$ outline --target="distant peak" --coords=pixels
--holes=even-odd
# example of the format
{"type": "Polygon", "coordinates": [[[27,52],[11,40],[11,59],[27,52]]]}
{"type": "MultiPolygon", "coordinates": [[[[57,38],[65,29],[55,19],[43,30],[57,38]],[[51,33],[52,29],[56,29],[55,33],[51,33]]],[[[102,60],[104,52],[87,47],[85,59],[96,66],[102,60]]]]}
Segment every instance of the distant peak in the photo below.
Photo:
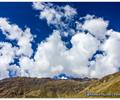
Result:
{"type": "Polygon", "coordinates": [[[67,79],[71,79],[71,77],[66,75],[65,73],[61,73],[61,74],[56,75],[52,78],[55,79],[62,79],[66,80],[67,79]]]}

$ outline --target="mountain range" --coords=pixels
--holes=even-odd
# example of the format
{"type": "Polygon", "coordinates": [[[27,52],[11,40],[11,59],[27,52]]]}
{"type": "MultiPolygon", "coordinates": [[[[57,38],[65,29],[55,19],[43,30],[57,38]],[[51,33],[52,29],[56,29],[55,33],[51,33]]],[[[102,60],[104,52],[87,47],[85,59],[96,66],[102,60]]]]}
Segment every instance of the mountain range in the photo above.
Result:
{"type": "MultiPolygon", "coordinates": [[[[93,97],[101,98],[106,97],[115,98],[120,97],[120,72],[112,74],[111,74],[104,77],[100,79],[90,78],[57,78],[40,78],[22,77],[9,78],[1,80],[0,81],[0,97],[3,98],[89,98],[90,97],[95,98],[93,97]]],[[[61,75],[62,77],[66,75],[61,75]]]]}

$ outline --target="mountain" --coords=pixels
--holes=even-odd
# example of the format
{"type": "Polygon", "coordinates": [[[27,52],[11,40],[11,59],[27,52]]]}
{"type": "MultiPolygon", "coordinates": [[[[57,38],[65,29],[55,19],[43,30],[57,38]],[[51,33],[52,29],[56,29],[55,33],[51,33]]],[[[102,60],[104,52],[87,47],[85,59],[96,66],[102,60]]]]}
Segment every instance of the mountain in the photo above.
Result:
{"type": "Polygon", "coordinates": [[[4,79],[0,81],[0,97],[8,98],[9,96],[9,98],[16,97],[35,97],[35,98],[39,97],[43,98],[44,97],[48,98],[53,97],[53,98],[58,97],[64,97],[68,96],[73,95],[80,92],[82,90],[89,85],[90,85],[93,80],[77,80],[79,79],[75,80],[71,79],[67,80],[44,78],[36,78],[20,77],[15,77],[17,78],[12,78],[4,79]]]}
{"type": "Polygon", "coordinates": [[[85,98],[93,97],[91,98],[98,97],[96,98],[102,97],[120,97],[120,72],[113,74],[104,77],[98,80],[98,79],[83,78],[79,79],[81,78],[62,79],[41,78],[39,78],[21,77],[11,78],[0,80],[0,97],[3,98],[23,98],[21,97],[30,98],[63,98],[61,97],[70,98],[85,98]],[[86,93],[90,93],[88,94],[86,96],[86,93]],[[92,95],[89,94],[91,93],[92,95]],[[116,96],[113,95],[118,95],[116,96]],[[94,93],[94,97],[93,95],[94,93]],[[107,93],[107,96],[106,95],[107,93]],[[114,96],[111,96],[112,95],[114,96]]]}
{"type": "Polygon", "coordinates": [[[69,79],[73,78],[63,73],[56,75],[52,78],[55,79],[69,79]]]}
{"type": "Polygon", "coordinates": [[[109,98],[107,97],[112,98],[120,98],[120,72],[112,74],[106,76],[101,79],[96,81],[83,90],[81,91],[77,94],[72,97],[81,97],[79,98],[83,97],[87,97],[85,98],[89,97],[92,98],[90,97],[104,98],[102,97],[106,98],[105,97],[109,98]]]}

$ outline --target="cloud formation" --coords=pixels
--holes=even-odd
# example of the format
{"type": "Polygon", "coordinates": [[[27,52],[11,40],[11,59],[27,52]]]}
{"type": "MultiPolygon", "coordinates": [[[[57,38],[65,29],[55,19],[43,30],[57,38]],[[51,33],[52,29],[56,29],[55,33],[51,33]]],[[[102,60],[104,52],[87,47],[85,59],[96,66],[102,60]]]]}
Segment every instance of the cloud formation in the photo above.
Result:
{"type": "Polygon", "coordinates": [[[1,45],[0,52],[1,53],[0,58],[1,59],[0,62],[1,69],[0,72],[0,79],[5,77],[9,77],[9,71],[15,70],[13,72],[13,73],[16,72],[16,75],[20,75],[21,71],[20,73],[22,67],[18,66],[15,64],[9,65],[12,63],[14,63],[15,59],[18,59],[19,61],[20,58],[25,56],[26,57],[30,58],[32,55],[33,51],[31,47],[32,46],[31,42],[32,42],[34,36],[30,33],[30,29],[28,28],[24,29],[26,30],[24,31],[15,24],[10,24],[10,22],[5,18],[0,18],[0,28],[2,32],[6,37],[6,39],[8,39],[12,41],[15,40],[17,41],[17,44],[16,45],[12,45],[12,43],[4,42],[0,42],[0,47],[1,45]],[[2,74],[4,73],[5,75],[2,74]]]}
{"type": "Polygon", "coordinates": [[[40,12],[39,18],[45,20],[46,20],[48,25],[52,25],[53,26],[61,32],[61,35],[66,36],[67,36],[69,35],[65,33],[74,34],[74,30],[71,25],[72,23],[73,25],[74,18],[77,13],[76,9],[73,8],[69,5],[61,6],[55,5],[52,3],[36,2],[34,4],[33,2],[33,7],[35,10],[39,10],[40,12]]]}
{"type": "Polygon", "coordinates": [[[0,42],[0,79],[2,79],[10,76],[20,76],[43,77],[52,77],[57,74],[64,73],[70,76],[79,77],[89,77],[100,78],[108,74],[110,74],[119,71],[120,59],[119,47],[120,41],[120,33],[115,31],[112,29],[108,29],[109,23],[109,21],[107,21],[100,17],[96,17],[95,15],[91,15],[87,14],[86,16],[82,17],[81,16],[79,20],[75,20],[74,18],[77,14],[77,10],[69,5],[61,6],[56,5],[53,3],[42,3],[36,2],[38,3],[33,3],[33,7],[35,10],[39,10],[40,14],[39,15],[40,20],[46,20],[47,23],[50,27],[50,25],[54,26],[54,28],[52,34],[44,40],[38,44],[37,50],[35,52],[32,48],[32,42],[34,41],[34,37],[32,33],[30,32],[30,28],[26,28],[25,30],[22,30],[19,26],[15,24],[11,24],[6,18],[0,18],[0,29],[2,30],[2,34],[6,36],[6,40],[7,39],[11,41],[17,41],[15,45],[10,42],[0,42]],[[63,35],[64,36],[68,37],[66,36],[70,35],[71,37],[70,43],[72,44],[72,48],[67,48],[65,44],[67,43],[62,40],[63,35]],[[15,64],[15,58],[16,60],[17,58],[19,65],[15,64]],[[103,53],[98,53],[98,51],[100,51],[103,53]],[[33,51],[35,55],[33,57],[33,51]]]}
{"type": "Polygon", "coordinates": [[[31,56],[33,52],[32,48],[31,47],[31,43],[33,39],[34,36],[30,33],[30,29],[28,28],[24,29],[26,30],[24,31],[15,24],[10,24],[10,22],[5,18],[0,18],[0,29],[1,29],[3,34],[5,35],[7,39],[12,40],[16,40],[17,41],[17,45],[19,46],[18,50],[16,52],[17,56],[24,55],[30,57],[31,57],[31,56]]]}

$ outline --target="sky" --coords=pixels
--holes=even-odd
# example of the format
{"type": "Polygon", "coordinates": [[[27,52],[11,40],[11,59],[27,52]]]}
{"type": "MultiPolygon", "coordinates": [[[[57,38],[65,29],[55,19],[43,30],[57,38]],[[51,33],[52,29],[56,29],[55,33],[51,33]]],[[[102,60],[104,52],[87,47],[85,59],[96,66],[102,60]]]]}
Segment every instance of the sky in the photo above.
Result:
{"type": "Polygon", "coordinates": [[[0,79],[11,77],[21,76],[40,77],[54,77],[55,75],[63,73],[73,77],[81,77],[100,78],[106,75],[113,73],[118,72],[120,68],[120,55],[119,51],[120,37],[120,30],[119,26],[120,22],[120,16],[119,12],[120,8],[120,3],[102,3],[96,2],[92,3],[88,2],[84,3],[85,2],[66,2],[62,3],[58,2],[41,2],[43,3],[37,2],[34,3],[30,2],[1,2],[0,5],[0,79]]]}

